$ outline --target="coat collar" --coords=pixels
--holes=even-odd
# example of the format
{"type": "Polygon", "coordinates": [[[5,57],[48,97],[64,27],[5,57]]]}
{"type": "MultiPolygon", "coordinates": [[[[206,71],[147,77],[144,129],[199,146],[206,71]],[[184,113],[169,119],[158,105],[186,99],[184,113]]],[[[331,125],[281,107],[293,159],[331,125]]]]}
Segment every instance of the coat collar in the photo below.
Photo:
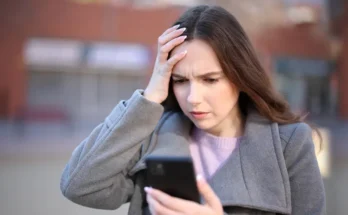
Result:
{"type": "MultiPolygon", "coordinates": [[[[226,162],[214,175],[208,182],[217,194],[224,206],[239,206],[280,213],[291,213],[290,192],[290,185],[283,156],[279,134],[278,125],[269,121],[254,111],[248,114],[246,121],[245,130],[238,149],[228,158],[226,162]]],[[[181,156],[190,156],[189,145],[189,133],[193,123],[184,115],[179,113],[175,113],[170,116],[159,130],[155,147],[150,155],[181,156]]]]}

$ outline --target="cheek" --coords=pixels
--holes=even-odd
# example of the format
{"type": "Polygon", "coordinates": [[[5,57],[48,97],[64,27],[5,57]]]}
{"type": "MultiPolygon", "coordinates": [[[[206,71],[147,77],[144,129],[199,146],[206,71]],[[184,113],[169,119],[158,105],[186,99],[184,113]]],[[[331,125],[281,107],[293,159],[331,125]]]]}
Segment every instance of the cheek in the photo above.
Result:
{"type": "Polygon", "coordinates": [[[215,87],[211,89],[210,88],[209,99],[210,103],[214,104],[214,107],[215,105],[217,109],[221,109],[225,107],[229,109],[231,105],[234,106],[234,105],[238,99],[239,95],[239,91],[234,87],[233,87],[228,83],[221,83],[215,87]]]}

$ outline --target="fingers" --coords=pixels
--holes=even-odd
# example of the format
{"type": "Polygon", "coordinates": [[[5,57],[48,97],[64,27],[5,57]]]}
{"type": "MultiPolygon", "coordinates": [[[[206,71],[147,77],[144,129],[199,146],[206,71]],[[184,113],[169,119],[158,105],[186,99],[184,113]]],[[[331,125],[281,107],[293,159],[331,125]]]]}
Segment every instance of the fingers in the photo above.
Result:
{"type": "Polygon", "coordinates": [[[176,46],[180,44],[185,40],[187,36],[181,36],[179,37],[178,37],[170,41],[163,46],[159,49],[161,55],[167,54],[176,46]]]}
{"type": "Polygon", "coordinates": [[[186,50],[180,53],[176,54],[169,59],[167,63],[168,69],[169,70],[171,71],[175,65],[177,63],[186,56],[187,52],[186,50]]]}
{"type": "Polygon", "coordinates": [[[171,32],[172,32],[180,27],[180,24],[173,26],[167,29],[162,35],[165,35],[171,32]]]}
{"type": "Polygon", "coordinates": [[[186,213],[188,209],[192,212],[194,211],[198,211],[198,204],[194,202],[174,197],[167,194],[159,190],[153,189],[149,188],[151,189],[146,189],[147,195],[151,197],[155,201],[161,205],[161,206],[174,212],[187,214],[186,213]]]}
{"type": "Polygon", "coordinates": [[[216,211],[221,209],[221,204],[219,199],[214,192],[207,182],[203,179],[203,177],[199,175],[198,177],[197,175],[197,184],[199,191],[204,198],[207,204],[216,211]]]}
{"type": "Polygon", "coordinates": [[[165,62],[167,60],[169,52],[175,47],[180,44],[184,42],[186,38],[186,36],[180,36],[185,30],[185,28],[180,28],[182,29],[173,30],[175,31],[169,33],[165,35],[161,35],[158,39],[158,43],[159,59],[161,62],[165,62]]]}
{"type": "Polygon", "coordinates": [[[179,213],[172,210],[162,205],[159,201],[154,198],[149,194],[147,194],[146,198],[149,205],[149,207],[151,214],[156,215],[179,215],[179,213]]]}
{"type": "Polygon", "coordinates": [[[163,46],[164,45],[173,39],[177,37],[183,33],[186,29],[187,28],[179,28],[181,29],[177,29],[167,34],[163,35],[161,35],[158,39],[158,43],[159,47],[163,46]]]}

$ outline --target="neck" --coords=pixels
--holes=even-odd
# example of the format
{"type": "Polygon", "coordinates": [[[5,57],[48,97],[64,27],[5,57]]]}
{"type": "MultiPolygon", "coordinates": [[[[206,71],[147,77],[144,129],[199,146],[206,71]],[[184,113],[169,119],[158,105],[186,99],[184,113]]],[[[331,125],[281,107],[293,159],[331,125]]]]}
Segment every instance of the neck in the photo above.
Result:
{"type": "Polygon", "coordinates": [[[243,135],[244,131],[244,125],[245,120],[242,113],[241,112],[239,107],[238,106],[233,109],[232,110],[228,117],[218,124],[218,125],[211,129],[207,131],[209,133],[216,136],[227,137],[239,137],[243,135]]]}

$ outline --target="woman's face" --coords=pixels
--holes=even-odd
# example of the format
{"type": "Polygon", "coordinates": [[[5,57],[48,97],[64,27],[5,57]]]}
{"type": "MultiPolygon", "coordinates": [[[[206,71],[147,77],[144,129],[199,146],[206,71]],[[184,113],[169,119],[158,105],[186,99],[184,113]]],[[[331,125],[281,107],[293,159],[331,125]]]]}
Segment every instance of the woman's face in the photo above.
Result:
{"type": "Polygon", "coordinates": [[[174,49],[172,55],[187,50],[187,55],[174,67],[172,75],[173,83],[173,91],[180,106],[185,115],[190,118],[193,123],[199,128],[216,135],[222,135],[226,129],[231,126],[233,119],[237,116],[239,91],[229,80],[224,74],[218,60],[216,55],[211,47],[205,42],[201,40],[194,40],[184,43],[174,49]]]}

